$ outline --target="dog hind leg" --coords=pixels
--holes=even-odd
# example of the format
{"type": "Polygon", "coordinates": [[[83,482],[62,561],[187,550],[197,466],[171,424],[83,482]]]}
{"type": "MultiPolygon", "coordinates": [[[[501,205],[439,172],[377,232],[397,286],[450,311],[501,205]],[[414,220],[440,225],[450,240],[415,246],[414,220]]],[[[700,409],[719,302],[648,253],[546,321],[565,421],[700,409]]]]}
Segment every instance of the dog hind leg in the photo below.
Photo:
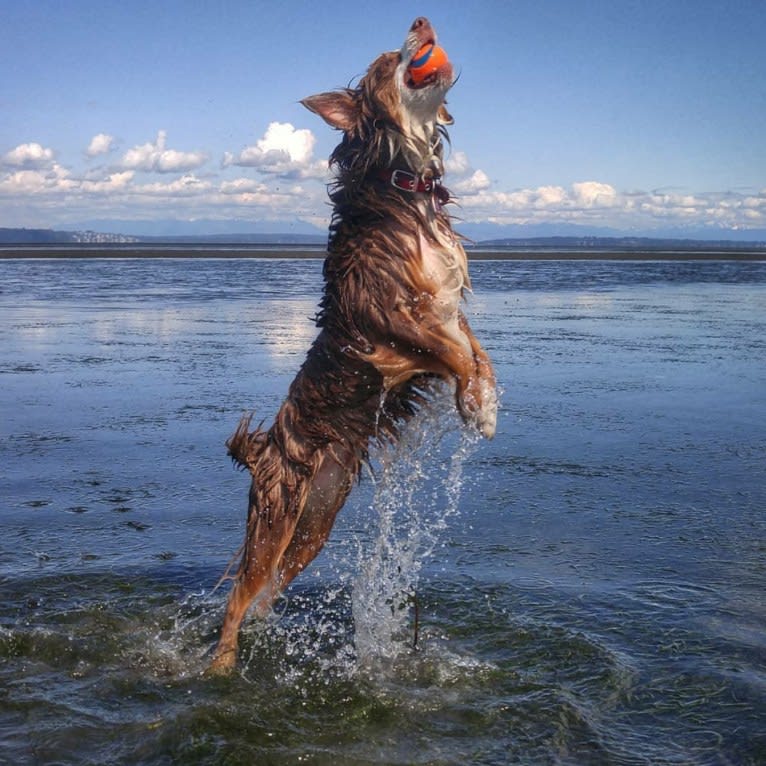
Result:
{"type": "Polygon", "coordinates": [[[222,674],[227,673],[235,667],[237,659],[238,639],[239,629],[247,611],[257,595],[246,580],[238,579],[230,592],[220,638],[208,670],[212,674],[222,674]]]}
{"type": "Polygon", "coordinates": [[[358,472],[359,460],[349,453],[341,450],[326,453],[318,470],[307,499],[305,508],[299,520],[291,540],[282,558],[279,581],[280,586],[283,590],[319,553],[328,539],[338,512],[343,505],[353,485],[354,480],[358,472]]]}
{"type": "Polygon", "coordinates": [[[330,533],[335,519],[351,488],[360,462],[350,452],[337,449],[325,452],[309,488],[304,505],[297,514],[287,513],[272,521],[271,527],[264,518],[257,518],[253,534],[249,535],[240,570],[229,597],[220,638],[209,669],[213,673],[226,673],[236,666],[239,628],[253,602],[259,615],[265,618],[278,594],[319,554],[330,533]]]}
{"type": "Polygon", "coordinates": [[[254,528],[248,536],[239,571],[229,596],[220,637],[210,667],[212,673],[226,673],[236,665],[239,628],[250,606],[255,602],[260,616],[266,616],[282,587],[280,580],[280,564],[282,557],[292,538],[301,514],[288,513],[281,514],[270,523],[264,515],[254,519],[254,528]]]}

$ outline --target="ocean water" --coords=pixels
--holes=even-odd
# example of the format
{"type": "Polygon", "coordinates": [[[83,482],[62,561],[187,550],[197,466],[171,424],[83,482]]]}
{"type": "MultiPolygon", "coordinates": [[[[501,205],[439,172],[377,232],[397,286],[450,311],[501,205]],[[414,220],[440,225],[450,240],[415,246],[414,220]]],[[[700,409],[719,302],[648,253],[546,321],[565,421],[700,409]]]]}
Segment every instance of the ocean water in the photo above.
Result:
{"type": "Polygon", "coordinates": [[[475,292],[465,311],[495,363],[503,394],[497,437],[488,443],[461,429],[445,390],[408,430],[399,449],[376,454],[341,514],[326,549],[279,601],[269,621],[249,621],[243,633],[240,672],[223,680],[203,676],[222,616],[228,584],[215,587],[243,537],[248,481],[225,456],[224,442],[245,410],[270,422],[310,343],[321,282],[321,262],[309,260],[119,260],[0,261],[0,764],[765,764],[766,748],[766,264],[738,262],[484,261],[471,264],[475,292]]]}

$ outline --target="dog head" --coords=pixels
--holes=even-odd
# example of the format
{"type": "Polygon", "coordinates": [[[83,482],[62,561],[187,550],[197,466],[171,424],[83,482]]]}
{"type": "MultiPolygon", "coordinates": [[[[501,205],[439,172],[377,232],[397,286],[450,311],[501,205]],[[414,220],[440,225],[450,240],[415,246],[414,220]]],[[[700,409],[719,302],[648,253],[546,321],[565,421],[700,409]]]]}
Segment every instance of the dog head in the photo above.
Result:
{"type": "Polygon", "coordinates": [[[406,168],[420,174],[442,175],[441,134],[444,126],[453,122],[444,105],[444,98],[454,81],[452,64],[445,57],[434,70],[416,83],[410,73],[410,63],[423,46],[436,44],[436,34],[428,20],[421,17],[413,23],[400,50],[384,53],[373,62],[356,87],[323,93],[304,99],[301,103],[320,116],[332,127],[344,131],[343,139],[331,157],[331,163],[337,166],[342,174],[358,181],[373,170],[394,167],[406,168]]]}

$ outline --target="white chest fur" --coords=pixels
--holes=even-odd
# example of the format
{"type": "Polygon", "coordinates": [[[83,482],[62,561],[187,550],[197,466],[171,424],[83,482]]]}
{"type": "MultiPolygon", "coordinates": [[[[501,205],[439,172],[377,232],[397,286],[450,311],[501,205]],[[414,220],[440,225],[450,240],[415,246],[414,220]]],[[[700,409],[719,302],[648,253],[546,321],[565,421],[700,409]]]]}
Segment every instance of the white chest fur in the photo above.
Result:
{"type": "Polygon", "coordinates": [[[433,313],[438,322],[464,347],[467,354],[471,354],[470,342],[460,328],[458,312],[464,289],[471,289],[468,277],[466,255],[460,243],[454,237],[435,245],[428,241],[424,235],[420,234],[419,241],[424,274],[432,284],[436,286],[432,306],[433,313]]]}

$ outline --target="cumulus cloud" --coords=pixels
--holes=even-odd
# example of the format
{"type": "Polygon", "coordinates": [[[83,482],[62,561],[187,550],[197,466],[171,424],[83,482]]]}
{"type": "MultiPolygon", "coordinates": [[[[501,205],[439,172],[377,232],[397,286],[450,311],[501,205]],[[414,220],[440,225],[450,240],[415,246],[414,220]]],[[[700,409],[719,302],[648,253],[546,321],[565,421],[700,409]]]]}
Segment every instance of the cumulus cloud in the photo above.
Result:
{"type": "Polygon", "coordinates": [[[166,183],[143,184],[135,188],[136,193],[170,197],[189,196],[195,196],[207,192],[212,188],[212,184],[208,181],[197,178],[194,174],[185,174],[179,178],[166,183]]]}
{"type": "Polygon", "coordinates": [[[734,192],[698,194],[659,190],[622,192],[610,184],[596,180],[577,181],[570,186],[550,185],[506,191],[497,190],[485,172],[474,168],[465,152],[453,151],[445,161],[446,186],[457,195],[461,209],[460,216],[465,221],[491,221],[502,224],[572,223],[585,226],[647,229],[674,226],[708,227],[718,229],[755,228],[766,225],[766,190],[748,194],[734,192]]]}
{"type": "MultiPolygon", "coordinates": [[[[323,181],[327,180],[327,164],[314,159],[316,141],[310,130],[300,130],[288,123],[272,122],[259,140],[236,155],[226,154],[222,167],[200,175],[194,173],[208,159],[200,152],[183,152],[168,147],[166,133],[160,130],[155,141],[131,148],[111,168],[84,162],[82,152],[77,155],[82,167],[67,167],[54,150],[33,142],[20,144],[0,156],[0,225],[17,225],[21,219],[51,226],[101,212],[128,217],[176,216],[181,217],[230,217],[292,221],[300,219],[326,226],[328,205],[323,181]],[[255,177],[239,177],[237,168],[256,169],[255,177]],[[148,179],[141,171],[166,174],[148,179]]],[[[668,189],[622,191],[603,180],[585,179],[567,186],[552,184],[501,191],[485,171],[474,167],[465,152],[454,151],[446,158],[446,183],[460,204],[458,215],[465,222],[492,221],[503,224],[566,223],[647,231],[679,227],[706,228],[725,238],[727,230],[766,228],[766,189],[705,193],[668,189]]],[[[102,132],[92,137],[85,154],[92,158],[114,151],[114,138],[102,132]]]]}
{"type": "Polygon", "coordinates": [[[286,183],[277,177],[269,176],[262,182],[249,178],[224,178],[211,175],[203,177],[190,173],[150,182],[141,182],[142,175],[133,170],[90,170],[87,174],[75,175],[61,165],[47,170],[19,170],[12,172],[0,172],[0,225],[17,226],[22,219],[26,225],[55,225],[89,216],[103,215],[130,218],[137,217],[150,219],[159,215],[178,218],[237,218],[250,217],[254,220],[284,220],[287,229],[296,220],[327,219],[326,191],[324,184],[309,183],[304,186],[286,183]]]}
{"type": "Polygon", "coordinates": [[[103,133],[99,133],[92,138],[90,143],[86,150],[86,155],[89,157],[94,157],[106,154],[110,152],[112,148],[114,140],[113,136],[103,133]]]}
{"type": "Polygon", "coordinates": [[[72,178],[69,170],[57,163],[53,163],[49,168],[38,170],[19,170],[0,177],[0,194],[4,194],[22,197],[39,195],[48,193],[55,194],[69,191],[78,185],[77,180],[72,178]]]}
{"type": "Polygon", "coordinates": [[[9,168],[30,169],[38,169],[52,166],[55,156],[53,149],[43,147],[41,144],[34,142],[19,145],[2,156],[2,165],[9,168]]]}
{"type": "Polygon", "coordinates": [[[264,135],[254,145],[246,147],[237,155],[228,152],[223,155],[223,167],[233,166],[257,168],[260,172],[290,178],[305,179],[309,178],[324,179],[327,174],[327,162],[313,160],[313,152],[316,140],[311,131],[307,129],[297,129],[290,123],[271,122],[264,135]]]}
{"type": "Polygon", "coordinates": [[[467,154],[462,151],[453,151],[447,158],[445,162],[445,172],[449,175],[460,177],[464,176],[471,171],[471,166],[467,154]]]}
{"type": "Polygon", "coordinates": [[[455,183],[449,185],[450,190],[462,195],[467,194],[473,194],[488,189],[491,185],[489,177],[481,170],[476,170],[469,176],[459,180],[455,183]]]}
{"type": "Polygon", "coordinates": [[[239,178],[228,181],[221,182],[220,191],[224,194],[233,194],[256,193],[265,191],[267,188],[265,184],[248,178],[239,178]]]}
{"type": "Polygon", "coordinates": [[[544,186],[507,192],[484,190],[460,197],[461,217],[469,221],[488,220],[502,224],[567,223],[632,229],[643,228],[649,230],[670,225],[704,227],[719,229],[755,228],[766,225],[766,193],[745,195],[733,192],[700,194],[654,191],[620,192],[609,184],[596,181],[583,181],[572,184],[568,189],[562,186],[544,186]]]}
{"type": "Polygon", "coordinates": [[[184,152],[166,148],[167,131],[159,130],[155,143],[148,143],[134,147],[126,152],[122,159],[121,164],[122,168],[161,173],[187,172],[201,167],[208,159],[207,155],[201,152],[184,152]]]}
{"type": "Polygon", "coordinates": [[[110,194],[127,191],[135,175],[134,171],[122,171],[124,172],[112,173],[102,180],[82,179],[80,188],[85,192],[91,194],[110,194]]]}
{"type": "Polygon", "coordinates": [[[446,184],[450,191],[460,195],[471,195],[489,189],[491,185],[490,177],[482,170],[473,168],[465,152],[455,151],[448,156],[445,163],[446,184]]]}
{"type": "Polygon", "coordinates": [[[611,207],[617,202],[617,192],[611,185],[593,181],[574,183],[572,186],[572,195],[575,203],[584,207],[611,207]]]}
{"type": "Polygon", "coordinates": [[[531,195],[535,207],[543,209],[562,204],[566,200],[567,194],[566,190],[560,186],[543,186],[535,190],[531,195]]]}

